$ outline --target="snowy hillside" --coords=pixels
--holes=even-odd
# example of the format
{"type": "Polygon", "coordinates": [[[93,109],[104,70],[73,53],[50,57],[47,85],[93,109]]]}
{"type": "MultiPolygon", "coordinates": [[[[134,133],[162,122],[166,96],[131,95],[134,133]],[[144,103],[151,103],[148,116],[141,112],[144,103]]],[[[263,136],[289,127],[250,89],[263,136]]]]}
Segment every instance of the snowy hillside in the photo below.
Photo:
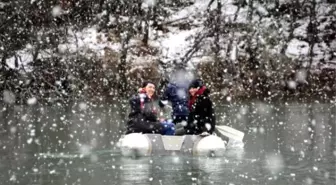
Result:
{"type": "MultiPolygon", "coordinates": [[[[61,35],[53,44],[46,44],[42,47],[28,41],[22,48],[9,52],[2,56],[9,68],[20,69],[29,72],[34,71],[34,66],[37,60],[46,61],[55,57],[59,60],[68,62],[79,56],[95,61],[100,60],[110,61],[108,65],[115,65],[115,69],[122,67],[131,72],[123,71],[118,78],[135,71],[143,64],[154,67],[163,76],[178,64],[193,70],[200,71],[210,62],[216,71],[208,71],[205,79],[212,81],[218,78],[210,76],[219,73],[229,73],[232,77],[226,75],[220,78],[233,80],[250,70],[254,71],[263,70],[271,74],[276,73],[280,80],[284,80],[287,72],[291,70],[309,69],[313,72],[325,69],[336,69],[336,60],[335,13],[336,5],[322,1],[317,1],[313,3],[303,2],[280,1],[279,4],[259,1],[237,1],[233,0],[215,1],[196,0],[192,1],[178,1],[187,3],[176,5],[172,4],[173,1],[158,2],[154,1],[144,1],[139,8],[131,6],[132,11],[139,10],[142,15],[133,14],[126,12],[118,14],[104,8],[94,14],[91,22],[83,27],[72,24],[61,24],[55,31],[61,35]],[[111,61],[118,62],[113,64],[111,61]]],[[[53,18],[66,17],[72,8],[63,9],[58,5],[54,5],[50,10],[53,18]]],[[[53,31],[42,29],[36,33],[36,40],[42,42],[51,40],[50,35],[53,31]]],[[[121,6],[122,11],[130,8],[121,6]]],[[[222,79],[215,83],[224,83],[222,79]]],[[[217,85],[220,91],[223,85],[217,85]]]]}
{"type": "MultiPolygon", "coordinates": [[[[209,1],[197,0],[191,5],[180,8],[172,12],[170,16],[165,18],[165,22],[187,22],[193,25],[191,28],[186,30],[182,30],[177,27],[172,25],[167,27],[169,31],[165,34],[150,27],[150,41],[152,45],[159,48],[160,52],[159,58],[167,63],[176,60],[180,60],[193,45],[194,37],[200,32],[206,29],[204,25],[206,13],[209,1]]],[[[86,54],[88,50],[95,52],[99,56],[104,56],[104,48],[107,47],[118,52],[121,48],[119,43],[108,41],[105,33],[97,32],[97,26],[93,25],[80,31],[74,31],[70,26],[68,29],[68,35],[67,42],[58,45],[58,51],[62,54],[71,54],[79,52],[86,54]]],[[[287,57],[302,59],[309,56],[309,43],[304,41],[307,36],[307,28],[309,20],[306,18],[295,21],[298,26],[293,31],[294,37],[288,41],[288,45],[285,53],[287,57]]],[[[336,39],[334,38],[330,43],[326,43],[322,40],[313,47],[314,56],[314,65],[318,65],[319,61],[323,60],[322,68],[336,68],[336,39]]],[[[238,7],[233,0],[223,1],[222,13],[222,23],[230,22],[233,23],[248,23],[247,17],[248,7],[242,8],[237,12],[238,7]],[[237,19],[233,18],[237,13],[237,19]]],[[[253,18],[252,23],[257,23],[256,27],[261,29],[257,31],[263,32],[262,28],[268,28],[274,24],[275,18],[262,18],[261,14],[267,16],[269,13],[263,5],[256,3],[254,6],[256,14],[253,18]]],[[[319,35],[322,35],[326,25],[330,22],[336,21],[334,15],[325,15],[335,8],[327,3],[321,3],[317,9],[316,7],[317,15],[316,16],[318,20],[326,21],[318,27],[319,35]]],[[[278,22],[279,29],[272,30],[274,35],[267,35],[270,37],[278,37],[280,36],[285,37],[289,35],[289,26],[284,15],[284,19],[278,22]]],[[[32,61],[32,57],[29,56],[29,50],[32,46],[28,44],[26,49],[18,51],[16,55],[20,58],[19,61],[23,63],[28,63],[32,61]]],[[[273,52],[277,53],[284,43],[279,42],[278,46],[271,48],[266,48],[273,52]]],[[[14,67],[14,56],[6,60],[9,67],[14,67]]],[[[228,41],[224,39],[221,44],[223,49],[227,47],[228,41]]],[[[260,35],[259,41],[263,44],[267,44],[263,37],[265,35],[260,35]]],[[[234,40],[241,40],[241,34],[237,33],[234,40]]],[[[217,8],[215,3],[213,3],[210,10],[214,10],[217,8]]],[[[244,43],[243,40],[237,43],[238,46],[244,43]]],[[[110,17],[110,21],[115,21],[113,17],[110,17]]],[[[223,35],[223,37],[229,39],[229,36],[223,35]]],[[[197,62],[202,57],[196,57],[197,62]]],[[[153,2],[144,2],[144,3],[153,4],[153,2]]],[[[57,6],[54,10],[60,11],[57,6]]],[[[207,55],[199,53],[198,56],[207,55]]],[[[241,54],[239,48],[237,54],[241,54]]],[[[205,48],[210,46],[203,45],[205,48]]]]}

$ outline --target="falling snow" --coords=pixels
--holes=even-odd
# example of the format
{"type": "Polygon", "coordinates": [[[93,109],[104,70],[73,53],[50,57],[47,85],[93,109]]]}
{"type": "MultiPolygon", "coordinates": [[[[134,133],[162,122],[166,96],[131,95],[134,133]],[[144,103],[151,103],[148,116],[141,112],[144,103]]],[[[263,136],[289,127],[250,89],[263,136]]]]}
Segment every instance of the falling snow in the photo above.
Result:
{"type": "Polygon", "coordinates": [[[282,156],[279,154],[268,154],[266,157],[266,164],[265,164],[267,169],[273,174],[277,174],[281,172],[283,170],[284,166],[284,162],[282,156]]]}
{"type": "Polygon", "coordinates": [[[52,13],[51,13],[53,17],[56,17],[61,15],[62,13],[62,8],[59,6],[54,6],[52,9],[52,13]]]}
{"type": "Polygon", "coordinates": [[[7,103],[12,104],[15,102],[15,94],[7,90],[3,91],[3,101],[7,103]]]}
{"type": "MultiPolygon", "coordinates": [[[[49,1],[30,0],[24,1],[13,0],[0,2],[1,25],[0,42],[1,73],[0,142],[0,166],[4,173],[0,177],[2,184],[84,184],[230,184],[333,184],[335,179],[335,97],[336,87],[334,82],[336,73],[335,4],[325,1],[299,2],[284,0],[276,2],[240,1],[205,1],[201,0],[173,1],[144,0],[139,3],[134,1],[73,1],[69,0],[49,1]],[[244,133],[243,142],[219,134],[185,137],[187,136],[152,137],[140,133],[125,135],[130,106],[128,101],[137,91],[144,80],[152,80],[156,86],[154,98],[155,107],[167,82],[173,82],[187,88],[194,77],[202,78],[210,93],[216,115],[216,124],[229,126],[244,133]],[[186,155],[181,155],[179,150],[165,151],[159,155],[154,154],[161,148],[178,147],[180,143],[189,143],[189,148],[180,147],[186,155]],[[159,146],[163,137],[171,146],[159,146]]],[[[170,110],[158,110],[160,117],[171,119],[170,110]]],[[[189,93],[181,89],[176,92],[179,98],[188,98],[189,93]]],[[[211,124],[205,123],[205,128],[212,131],[211,124]]],[[[188,127],[188,121],[182,121],[181,126],[188,127]]]]}
{"type": "Polygon", "coordinates": [[[29,105],[33,105],[37,103],[37,101],[36,97],[31,97],[33,98],[29,98],[27,101],[28,106],[29,105]]]}

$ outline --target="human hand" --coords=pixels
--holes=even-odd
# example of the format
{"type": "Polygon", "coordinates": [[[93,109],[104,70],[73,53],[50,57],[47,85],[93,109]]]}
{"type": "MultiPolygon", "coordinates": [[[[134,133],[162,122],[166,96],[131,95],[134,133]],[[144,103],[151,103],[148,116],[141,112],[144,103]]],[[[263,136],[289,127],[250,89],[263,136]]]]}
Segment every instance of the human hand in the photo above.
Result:
{"type": "Polygon", "coordinates": [[[164,118],[159,118],[159,122],[161,123],[166,122],[166,119],[164,118]]]}
{"type": "Polygon", "coordinates": [[[139,88],[138,91],[138,93],[144,93],[144,88],[139,88]]]}

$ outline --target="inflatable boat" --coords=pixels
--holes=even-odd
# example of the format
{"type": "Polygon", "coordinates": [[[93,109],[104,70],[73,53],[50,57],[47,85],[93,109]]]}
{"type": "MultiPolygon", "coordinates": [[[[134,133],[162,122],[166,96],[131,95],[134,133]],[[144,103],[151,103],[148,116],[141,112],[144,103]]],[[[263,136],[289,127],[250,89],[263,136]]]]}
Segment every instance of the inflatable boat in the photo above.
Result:
{"type": "Polygon", "coordinates": [[[223,156],[225,151],[228,140],[223,139],[215,135],[202,136],[196,135],[172,136],[168,136],[157,134],[149,134],[133,133],[131,134],[123,135],[120,139],[118,143],[118,147],[119,147],[123,156],[132,157],[152,156],[153,155],[157,156],[164,155],[180,155],[203,156],[207,156],[214,157],[223,156]]]}

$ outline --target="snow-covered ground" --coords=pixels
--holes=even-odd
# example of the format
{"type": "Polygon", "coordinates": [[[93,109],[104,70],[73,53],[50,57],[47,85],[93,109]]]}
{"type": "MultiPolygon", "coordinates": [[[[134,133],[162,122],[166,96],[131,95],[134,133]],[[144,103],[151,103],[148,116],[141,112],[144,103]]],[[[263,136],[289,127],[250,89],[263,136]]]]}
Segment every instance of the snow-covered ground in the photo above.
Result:
{"type": "Polygon", "coordinates": [[[184,30],[180,31],[176,30],[172,32],[166,34],[165,37],[160,38],[158,41],[159,42],[162,49],[162,53],[161,54],[163,59],[167,61],[172,61],[180,58],[184,56],[187,51],[192,47],[193,41],[192,37],[203,28],[193,28],[195,29],[188,30],[184,30]]]}
{"type": "Polygon", "coordinates": [[[97,31],[97,28],[93,27],[88,27],[90,28],[86,28],[79,32],[72,31],[71,27],[68,31],[69,36],[68,38],[68,42],[63,44],[58,45],[58,50],[60,53],[67,54],[72,54],[78,52],[82,54],[88,53],[89,51],[93,52],[99,56],[104,56],[104,48],[107,48],[118,51],[120,48],[120,43],[115,43],[107,41],[107,39],[106,35],[97,31]]]}
{"type": "Polygon", "coordinates": [[[31,48],[33,47],[31,45],[27,45],[25,49],[17,51],[15,56],[13,56],[9,58],[6,60],[6,65],[7,63],[8,67],[15,69],[20,68],[23,66],[21,65],[25,66],[29,63],[33,61],[33,57],[31,48]]]}
{"type": "Polygon", "coordinates": [[[286,51],[286,55],[292,57],[301,57],[309,54],[309,44],[307,42],[301,41],[297,39],[292,39],[289,43],[286,51]]]}

